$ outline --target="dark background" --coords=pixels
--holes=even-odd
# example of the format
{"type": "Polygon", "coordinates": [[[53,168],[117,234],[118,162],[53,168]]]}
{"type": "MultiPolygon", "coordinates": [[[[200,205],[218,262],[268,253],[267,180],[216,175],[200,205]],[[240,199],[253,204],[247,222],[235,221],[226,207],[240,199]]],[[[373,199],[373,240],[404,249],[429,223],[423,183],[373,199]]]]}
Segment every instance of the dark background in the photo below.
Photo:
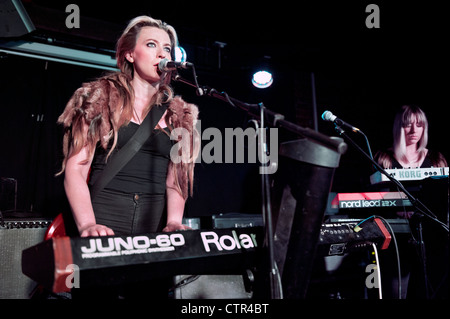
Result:
{"type": "MultiPolygon", "coordinates": [[[[427,113],[429,121],[429,148],[438,150],[450,159],[447,130],[449,114],[447,98],[447,53],[444,47],[445,12],[438,2],[380,1],[314,1],[312,5],[294,1],[260,2],[253,1],[165,2],[128,0],[120,3],[107,1],[50,1],[26,0],[24,5],[37,30],[23,38],[41,41],[50,38],[57,44],[99,52],[112,52],[117,38],[130,19],[143,14],[164,20],[177,30],[181,46],[187,50],[188,60],[195,64],[200,84],[207,85],[245,102],[263,102],[267,108],[284,114],[288,120],[305,127],[314,127],[314,117],[318,118],[318,130],[326,135],[337,136],[333,125],[322,121],[320,116],[326,109],[362,130],[368,137],[373,152],[391,145],[393,114],[403,104],[417,104],[427,113]],[[254,69],[264,61],[268,62],[274,74],[274,84],[265,91],[252,87],[250,80],[254,69]],[[72,2],[80,6],[81,24],[80,29],[66,29],[65,24],[65,7],[72,2]],[[368,29],[365,25],[366,7],[371,2],[380,7],[381,29],[368,29]],[[317,115],[313,113],[312,74],[316,91],[317,115]],[[221,50],[216,42],[227,43],[221,50]]],[[[67,208],[61,177],[53,176],[60,169],[62,132],[55,122],[71,95],[81,84],[102,74],[102,70],[3,54],[0,58],[1,81],[0,86],[0,177],[18,180],[17,209],[46,216],[54,216],[67,208]]],[[[256,164],[201,164],[196,165],[194,197],[187,202],[186,216],[191,217],[233,212],[260,213],[260,176],[256,164]]],[[[227,128],[244,127],[250,118],[246,113],[214,98],[197,96],[192,88],[176,82],[175,89],[186,100],[199,106],[203,129],[210,127],[227,128]]],[[[332,186],[333,192],[358,192],[366,189],[372,166],[351,145],[347,153],[343,155],[332,186]]],[[[360,135],[353,138],[365,149],[365,143],[360,135]]],[[[281,140],[290,139],[290,135],[280,131],[281,140]]]]}

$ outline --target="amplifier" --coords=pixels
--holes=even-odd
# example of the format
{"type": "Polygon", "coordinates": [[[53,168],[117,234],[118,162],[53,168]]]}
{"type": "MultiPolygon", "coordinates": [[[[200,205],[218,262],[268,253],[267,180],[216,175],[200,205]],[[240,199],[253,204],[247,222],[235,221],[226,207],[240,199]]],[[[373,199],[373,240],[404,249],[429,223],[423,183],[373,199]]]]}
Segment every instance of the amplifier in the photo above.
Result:
{"type": "Polygon", "coordinates": [[[250,299],[253,294],[251,291],[247,291],[244,281],[243,275],[182,275],[174,277],[175,284],[175,288],[173,291],[173,297],[176,299],[250,299]]]}
{"type": "MultiPolygon", "coordinates": [[[[206,275],[178,275],[174,277],[174,282],[173,297],[176,299],[250,299],[253,293],[247,290],[245,286],[243,275],[229,274],[210,274],[206,275]]],[[[234,213],[227,213],[229,214],[212,215],[212,223],[213,229],[238,228],[246,227],[263,226],[262,215],[234,213]]],[[[199,229],[199,220],[190,218],[192,219],[183,220],[183,224],[187,225],[195,229],[199,229]]]]}
{"type": "Polygon", "coordinates": [[[0,299],[28,299],[37,284],[32,280],[23,274],[21,264],[22,251],[43,241],[46,230],[51,223],[51,219],[31,218],[5,218],[0,221],[0,299]]]}
{"type": "Polygon", "coordinates": [[[213,215],[212,218],[213,229],[237,228],[251,227],[264,226],[264,222],[261,214],[254,214],[232,213],[225,213],[227,214],[213,215]]]}

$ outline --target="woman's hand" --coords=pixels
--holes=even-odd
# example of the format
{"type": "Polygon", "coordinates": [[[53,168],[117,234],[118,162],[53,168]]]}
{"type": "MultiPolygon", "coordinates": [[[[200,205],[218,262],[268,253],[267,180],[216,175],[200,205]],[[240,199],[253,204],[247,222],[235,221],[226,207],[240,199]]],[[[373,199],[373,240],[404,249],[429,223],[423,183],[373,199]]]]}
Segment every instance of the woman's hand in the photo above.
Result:
{"type": "Polygon", "coordinates": [[[93,225],[88,225],[79,230],[80,234],[81,237],[102,236],[109,236],[114,235],[114,234],[113,230],[103,225],[97,224],[91,224],[93,225]]]}
{"type": "Polygon", "coordinates": [[[193,229],[188,226],[184,225],[180,223],[174,222],[169,222],[163,230],[163,232],[171,232],[181,230],[190,230],[193,229]]]}

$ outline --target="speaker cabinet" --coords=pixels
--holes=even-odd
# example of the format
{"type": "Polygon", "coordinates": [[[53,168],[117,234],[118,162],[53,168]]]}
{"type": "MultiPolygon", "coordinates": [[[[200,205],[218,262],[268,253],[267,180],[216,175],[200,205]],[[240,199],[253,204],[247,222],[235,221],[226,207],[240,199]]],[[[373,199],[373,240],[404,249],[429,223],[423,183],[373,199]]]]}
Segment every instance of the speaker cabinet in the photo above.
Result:
{"type": "Polygon", "coordinates": [[[175,276],[175,283],[174,298],[177,299],[249,299],[252,297],[252,293],[246,291],[242,275],[202,275],[196,276],[192,275],[181,275],[179,276],[175,276]]]}
{"type": "MultiPolygon", "coordinates": [[[[174,277],[174,284],[173,297],[176,299],[250,299],[253,295],[250,288],[247,288],[244,281],[244,275],[228,274],[206,274],[204,275],[180,275],[174,277]]],[[[238,227],[247,227],[263,225],[262,216],[249,214],[230,213],[230,214],[212,216],[213,229],[218,229],[238,227]]],[[[251,281],[252,274],[245,274],[248,283],[251,281]]],[[[199,224],[196,225],[199,230],[199,224]]]]}
{"type": "Polygon", "coordinates": [[[23,250],[39,243],[43,241],[46,230],[52,220],[31,218],[24,219],[20,218],[16,219],[8,219],[0,220],[0,299],[28,299],[33,291],[37,284],[22,273],[21,258],[23,250]]]}

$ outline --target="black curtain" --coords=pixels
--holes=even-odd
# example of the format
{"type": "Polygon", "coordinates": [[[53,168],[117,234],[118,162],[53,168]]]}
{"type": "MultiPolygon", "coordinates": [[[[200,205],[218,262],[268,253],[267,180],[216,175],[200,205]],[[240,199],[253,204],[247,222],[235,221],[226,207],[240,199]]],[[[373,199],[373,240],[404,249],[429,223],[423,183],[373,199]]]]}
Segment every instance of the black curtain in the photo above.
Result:
{"type": "MultiPolygon", "coordinates": [[[[10,55],[3,55],[0,60],[0,67],[2,74],[0,87],[1,105],[0,128],[0,147],[1,151],[0,162],[0,177],[17,180],[17,212],[30,212],[40,216],[52,217],[68,208],[63,187],[63,178],[54,176],[60,169],[62,157],[62,129],[56,122],[71,95],[82,83],[100,75],[103,71],[101,70],[25,57],[10,55]]],[[[8,194],[2,196],[2,204],[0,208],[4,213],[13,210],[8,194]]]]}

